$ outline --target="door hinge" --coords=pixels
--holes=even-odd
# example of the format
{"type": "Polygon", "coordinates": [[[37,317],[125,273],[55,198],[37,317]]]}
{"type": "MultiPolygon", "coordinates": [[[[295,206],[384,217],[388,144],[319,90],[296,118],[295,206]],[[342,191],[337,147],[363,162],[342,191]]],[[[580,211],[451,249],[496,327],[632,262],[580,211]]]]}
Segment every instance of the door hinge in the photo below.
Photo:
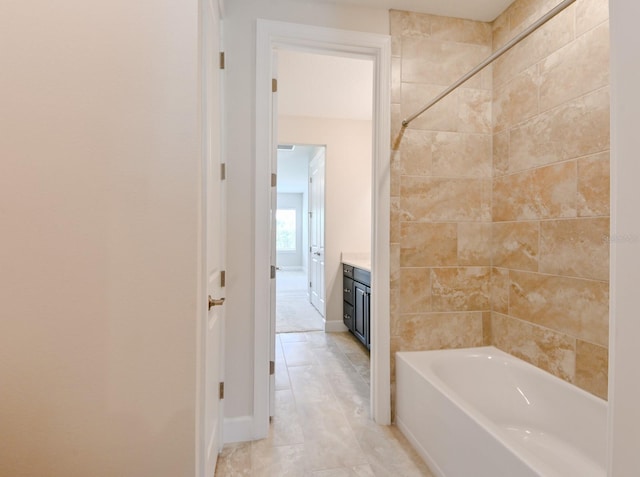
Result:
{"type": "Polygon", "coordinates": [[[275,279],[276,277],[276,267],[273,265],[271,265],[270,270],[270,277],[271,279],[275,279]]]}
{"type": "Polygon", "coordinates": [[[276,78],[272,78],[272,92],[275,93],[278,91],[278,82],[276,78]]]}
{"type": "Polygon", "coordinates": [[[310,219],[311,218],[313,217],[313,212],[311,211],[310,210],[308,214],[310,219]]]}
{"type": "Polygon", "coordinates": [[[225,272],[224,270],[220,272],[220,287],[225,287],[226,285],[226,270],[225,272]]]}
{"type": "Polygon", "coordinates": [[[311,176],[309,179],[309,183],[312,183],[313,182],[311,176]]]}
{"type": "Polygon", "coordinates": [[[312,282],[309,282],[309,288],[312,288],[312,282]]]}
{"type": "Polygon", "coordinates": [[[221,69],[225,69],[225,54],[224,52],[220,52],[219,55],[219,68],[221,69]]]}
{"type": "Polygon", "coordinates": [[[269,373],[270,375],[274,375],[275,373],[275,363],[274,361],[270,361],[269,364],[269,373]]]}
{"type": "Polygon", "coordinates": [[[222,180],[226,180],[226,165],[225,163],[221,163],[220,174],[220,179],[222,180]]]}
{"type": "Polygon", "coordinates": [[[220,382],[219,385],[219,398],[220,400],[224,399],[224,382],[220,382]]]}
{"type": "Polygon", "coordinates": [[[277,185],[277,175],[276,173],[272,173],[271,176],[271,187],[276,187],[277,185]]]}

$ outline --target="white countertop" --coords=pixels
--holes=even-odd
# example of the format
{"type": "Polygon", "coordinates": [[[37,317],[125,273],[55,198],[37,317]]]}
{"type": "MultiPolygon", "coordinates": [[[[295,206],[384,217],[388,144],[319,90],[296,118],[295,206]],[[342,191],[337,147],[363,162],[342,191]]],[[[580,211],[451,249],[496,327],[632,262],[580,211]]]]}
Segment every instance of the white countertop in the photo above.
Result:
{"type": "Polygon", "coordinates": [[[341,255],[341,259],[342,263],[353,266],[357,268],[365,270],[371,272],[371,258],[370,253],[361,253],[357,252],[353,253],[347,253],[343,252],[341,255]]]}

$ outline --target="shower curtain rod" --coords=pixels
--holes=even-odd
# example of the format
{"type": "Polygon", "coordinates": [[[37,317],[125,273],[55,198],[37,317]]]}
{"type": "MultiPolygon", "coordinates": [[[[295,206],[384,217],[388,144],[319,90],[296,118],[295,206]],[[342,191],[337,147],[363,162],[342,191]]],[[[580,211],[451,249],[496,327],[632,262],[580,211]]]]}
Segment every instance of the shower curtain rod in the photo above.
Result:
{"type": "Polygon", "coordinates": [[[460,78],[453,84],[443,91],[422,109],[402,121],[402,127],[405,128],[414,120],[452,92],[465,82],[504,54],[558,14],[577,1],[575,0],[564,0],[522,32],[508,42],[467,73],[460,78]]]}

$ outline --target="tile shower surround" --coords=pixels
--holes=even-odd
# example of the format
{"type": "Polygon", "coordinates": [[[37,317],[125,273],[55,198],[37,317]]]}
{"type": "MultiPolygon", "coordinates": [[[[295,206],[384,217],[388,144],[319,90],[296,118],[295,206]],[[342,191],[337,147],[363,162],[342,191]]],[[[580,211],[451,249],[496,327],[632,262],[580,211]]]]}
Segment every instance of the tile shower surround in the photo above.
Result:
{"type": "Polygon", "coordinates": [[[559,2],[544,0],[517,0],[491,24],[391,10],[392,60],[391,259],[391,325],[392,375],[395,380],[395,351],[463,347],[492,344],[603,398],[607,396],[609,272],[609,41],[607,0],[580,0],[401,131],[401,120],[420,109],[426,102],[559,2]]]}

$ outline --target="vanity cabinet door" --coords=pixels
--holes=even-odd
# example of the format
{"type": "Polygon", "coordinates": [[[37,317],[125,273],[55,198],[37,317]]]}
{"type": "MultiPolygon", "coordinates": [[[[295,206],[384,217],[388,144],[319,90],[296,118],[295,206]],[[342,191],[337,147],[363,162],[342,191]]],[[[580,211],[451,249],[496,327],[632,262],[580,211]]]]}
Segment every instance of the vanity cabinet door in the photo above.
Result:
{"type": "Polygon", "coordinates": [[[355,336],[366,346],[367,344],[367,330],[368,328],[367,317],[369,294],[366,286],[358,282],[354,282],[354,316],[353,331],[355,336]]]}

